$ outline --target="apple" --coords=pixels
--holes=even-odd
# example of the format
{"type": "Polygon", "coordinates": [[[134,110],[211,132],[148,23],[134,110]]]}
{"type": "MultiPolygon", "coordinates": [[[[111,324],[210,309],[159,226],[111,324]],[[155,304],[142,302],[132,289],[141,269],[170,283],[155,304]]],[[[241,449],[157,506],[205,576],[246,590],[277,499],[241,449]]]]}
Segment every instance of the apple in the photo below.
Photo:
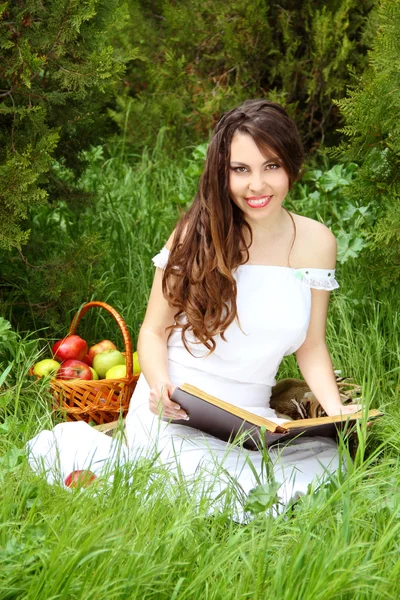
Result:
{"type": "Polygon", "coordinates": [[[69,335],[63,339],[58,341],[53,345],[52,349],[53,357],[61,361],[62,362],[71,359],[75,359],[81,361],[88,351],[88,347],[86,341],[76,335],[69,335]]]}
{"type": "Polygon", "coordinates": [[[126,361],[122,353],[117,350],[109,350],[95,355],[93,362],[93,367],[96,371],[100,378],[104,378],[108,370],[117,365],[125,365],[126,361]]]}
{"type": "Polygon", "coordinates": [[[103,352],[111,350],[117,350],[117,348],[114,343],[109,340],[103,340],[98,343],[94,345],[90,348],[88,352],[88,356],[91,361],[90,366],[92,366],[93,360],[96,355],[103,352]]]}
{"type": "Polygon", "coordinates": [[[35,364],[33,370],[34,374],[40,377],[47,376],[56,372],[60,368],[61,364],[53,359],[45,359],[35,364]]]}
{"type": "Polygon", "coordinates": [[[97,477],[92,471],[88,470],[74,470],[65,478],[64,482],[67,487],[75,488],[78,487],[86,487],[95,481],[97,477]]]}
{"type": "Polygon", "coordinates": [[[92,380],[99,380],[99,377],[96,371],[91,367],[89,367],[92,374],[92,380]]]}
{"type": "Polygon", "coordinates": [[[138,375],[141,373],[141,369],[140,365],[137,351],[136,350],[133,354],[133,369],[134,375],[138,375]]]}
{"type": "Polygon", "coordinates": [[[83,357],[82,362],[86,363],[90,368],[92,365],[92,360],[89,356],[89,354],[87,354],[83,357]]]}
{"type": "Polygon", "coordinates": [[[63,362],[61,366],[57,372],[57,379],[66,380],[80,379],[85,380],[92,380],[92,374],[91,369],[88,365],[81,361],[72,359],[63,362]]]}
{"type": "Polygon", "coordinates": [[[124,365],[120,364],[110,368],[106,373],[105,375],[105,379],[121,379],[126,377],[126,365],[124,365]]]}

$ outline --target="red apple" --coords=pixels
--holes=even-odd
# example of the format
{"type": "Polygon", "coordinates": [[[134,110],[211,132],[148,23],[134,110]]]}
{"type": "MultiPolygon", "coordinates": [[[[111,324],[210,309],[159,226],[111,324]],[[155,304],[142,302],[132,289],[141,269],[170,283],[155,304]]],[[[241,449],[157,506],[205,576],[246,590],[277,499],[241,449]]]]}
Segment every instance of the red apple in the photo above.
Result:
{"type": "Polygon", "coordinates": [[[89,356],[89,354],[87,354],[83,357],[82,362],[83,362],[87,364],[87,365],[91,367],[92,365],[92,360],[89,356]]]}
{"type": "Polygon", "coordinates": [[[92,373],[90,367],[85,363],[81,361],[72,359],[63,362],[61,366],[58,370],[56,374],[56,379],[67,380],[79,379],[86,380],[92,380],[92,373]]]}
{"type": "Polygon", "coordinates": [[[89,470],[76,470],[71,473],[65,478],[64,482],[67,487],[85,487],[89,485],[98,478],[94,473],[89,470]]]}
{"type": "Polygon", "coordinates": [[[102,341],[94,345],[90,348],[88,352],[88,356],[91,360],[93,362],[94,357],[98,354],[107,351],[111,350],[115,350],[117,349],[115,344],[109,340],[102,340],[102,341]]]}
{"type": "Polygon", "coordinates": [[[62,340],[58,341],[53,345],[52,350],[54,358],[61,361],[65,361],[71,359],[75,359],[81,361],[88,351],[88,347],[86,341],[76,335],[69,335],[62,340]]]}

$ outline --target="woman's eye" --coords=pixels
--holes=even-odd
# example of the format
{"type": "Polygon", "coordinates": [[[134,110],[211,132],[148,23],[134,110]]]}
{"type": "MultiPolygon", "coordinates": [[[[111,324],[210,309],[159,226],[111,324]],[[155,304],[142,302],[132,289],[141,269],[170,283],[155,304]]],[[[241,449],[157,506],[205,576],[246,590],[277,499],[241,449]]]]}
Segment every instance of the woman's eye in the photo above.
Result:
{"type": "MultiPolygon", "coordinates": [[[[237,167],[231,167],[231,170],[235,173],[245,173],[249,172],[249,171],[248,167],[243,166],[239,166],[237,167]]],[[[275,170],[280,168],[280,165],[276,163],[271,163],[267,165],[266,164],[265,170],[275,170]]]]}

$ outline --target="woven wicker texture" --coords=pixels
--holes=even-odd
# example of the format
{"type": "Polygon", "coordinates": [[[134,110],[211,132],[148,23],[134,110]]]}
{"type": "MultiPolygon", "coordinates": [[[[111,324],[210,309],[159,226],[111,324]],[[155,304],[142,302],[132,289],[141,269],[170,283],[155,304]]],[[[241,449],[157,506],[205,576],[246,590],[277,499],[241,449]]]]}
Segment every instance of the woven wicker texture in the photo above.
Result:
{"type": "Polygon", "coordinates": [[[74,421],[83,420],[87,422],[93,421],[97,424],[109,423],[117,419],[121,413],[124,417],[128,410],[130,399],[138,379],[133,373],[132,342],[125,322],[116,310],[108,304],[96,300],[83,305],[74,317],[68,335],[75,334],[81,318],[92,308],[102,308],[111,314],[119,326],[124,340],[126,363],[126,378],[117,379],[107,379],[92,381],[76,380],[68,381],[57,379],[49,380],[56,401],[54,408],[65,413],[68,421],[74,421]]]}

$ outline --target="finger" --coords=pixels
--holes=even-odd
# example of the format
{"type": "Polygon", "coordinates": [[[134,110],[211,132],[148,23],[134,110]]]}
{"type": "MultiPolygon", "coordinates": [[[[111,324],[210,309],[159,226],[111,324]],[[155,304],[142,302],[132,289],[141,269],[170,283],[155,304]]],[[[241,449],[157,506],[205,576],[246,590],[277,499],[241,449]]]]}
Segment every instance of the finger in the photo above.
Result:
{"type": "Polygon", "coordinates": [[[150,410],[155,414],[159,415],[160,414],[164,411],[163,401],[161,396],[157,394],[150,394],[149,403],[150,410]]]}
{"type": "Polygon", "coordinates": [[[189,418],[187,414],[184,410],[180,409],[181,410],[175,410],[165,409],[164,407],[163,413],[163,417],[175,420],[189,420],[189,418]]]}
{"type": "Polygon", "coordinates": [[[180,406],[172,401],[171,402],[170,397],[169,390],[164,386],[160,389],[158,388],[150,390],[150,398],[156,403],[162,403],[166,407],[170,408],[172,410],[179,410],[180,406]]]}
{"type": "Polygon", "coordinates": [[[344,414],[354,414],[354,413],[362,411],[362,405],[358,404],[356,405],[346,405],[344,408],[344,414]]]}
{"type": "Polygon", "coordinates": [[[172,408],[164,404],[161,399],[157,399],[151,398],[149,404],[150,411],[154,414],[163,416],[163,418],[178,420],[188,420],[188,414],[177,405],[172,403],[172,408]]]}
{"type": "Polygon", "coordinates": [[[181,409],[180,405],[170,401],[169,399],[163,399],[163,404],[164,408],[172,412],[176,412],[180,410],[181,409]]]}

